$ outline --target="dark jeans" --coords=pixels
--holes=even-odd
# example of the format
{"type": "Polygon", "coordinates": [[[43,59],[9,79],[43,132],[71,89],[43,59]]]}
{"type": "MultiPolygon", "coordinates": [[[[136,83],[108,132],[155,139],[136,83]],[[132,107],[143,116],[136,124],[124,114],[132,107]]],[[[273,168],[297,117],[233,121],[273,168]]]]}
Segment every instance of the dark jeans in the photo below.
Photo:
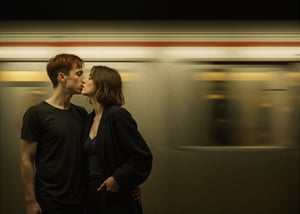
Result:
{"type": "Polygon", "coordinates": [[[75,205],[67,205],[54,203],[48,202],[42,202],[40,201],[39,203],[41,207],[43,214],[84,214],[84,212],[83,205],[79,204],[81,205],[73,204],[75,205]]]}
{"type": "Polygon", "coordinates": [[[115,193],[109,192],[105,190],[99,191],[97,189],[103,181],[99,178],[90,178],[89,181],[89,191],[87,199],[86,197],[87,203],[87,213],[85,214],[142,214],[143,212],[141,203],[132,200],[129,195],[125,197],[124,198],[124,194],[120,193],[115,193]]]}
{"type": "Polygon", "coordinates": [[[97,188],[101,185],[102,181],[100,178],[90,178],[89,181],[89,186],[88,195],[86,199],[87,201],[87,210],[86,214],[100,214],[102,213],[101,208],[102,206],[101,201],[103,204],[103,191],[97,191],[97,188]]]}

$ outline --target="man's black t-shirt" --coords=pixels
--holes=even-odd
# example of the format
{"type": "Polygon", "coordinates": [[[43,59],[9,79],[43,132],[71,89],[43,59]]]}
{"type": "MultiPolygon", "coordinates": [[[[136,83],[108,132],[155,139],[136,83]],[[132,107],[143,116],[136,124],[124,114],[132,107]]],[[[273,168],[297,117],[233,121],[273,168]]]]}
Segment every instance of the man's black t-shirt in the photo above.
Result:
{"type": "Polygon", "coordinates": [[[29,108],[25,113],[23,119],[23,123],[21,131],[21,138],[25,140],[37,142],[37,151],[35,161],[36,174],[35,181],[35,189],[37,200],[50,201],[62,204],[77,204],[82,203],[83,191],[84,186],[82,178],[83,176],[82,169],[83,165],[82,156],[82,142],[83,121],[87,115],[87,111],[83,108],[77,105],[71,104],[69,109],[66,110],[58,109],[44,101],[29,108]]]}

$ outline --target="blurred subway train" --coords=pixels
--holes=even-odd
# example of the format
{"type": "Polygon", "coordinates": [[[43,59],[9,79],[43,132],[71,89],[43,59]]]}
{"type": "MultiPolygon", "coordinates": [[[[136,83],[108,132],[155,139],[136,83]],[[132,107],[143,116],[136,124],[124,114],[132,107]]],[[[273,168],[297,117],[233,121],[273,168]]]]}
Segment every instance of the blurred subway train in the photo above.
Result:
{"type": "MultiPolygon", "coordinates": [[[[215,214],[299,214],[299,168],[300,54],[300,33],[299,22],[244,22],[150,21],[101,21],[1,21],[0,26],[0,98],[1,102],[0,153],[0,214],[25,214],[24,192],[19,171],[19,139],[23,113],[30,106],[43,100],[51,94],[52,88],[45,71],[47,60],[58,53],[75,53],[85,60],[85,74],[94,65],[106,65],[119,69],[124,83],[125,107],[130,110],[154,155],[153,170],[149,178],[142,186],[142,200],[145,214],[180,214],[184,213],[215,214]]],[[[91,108],[86,97],[75,95],[71,102],[84,106],[89,112],[91,108]]]]}

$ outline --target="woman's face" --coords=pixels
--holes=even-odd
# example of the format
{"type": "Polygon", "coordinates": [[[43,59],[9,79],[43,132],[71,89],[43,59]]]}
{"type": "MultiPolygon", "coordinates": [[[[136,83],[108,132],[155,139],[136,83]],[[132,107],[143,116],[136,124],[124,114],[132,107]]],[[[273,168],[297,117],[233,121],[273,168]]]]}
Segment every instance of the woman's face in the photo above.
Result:
{"type": "Polygon", "coordinates": [[[91,76],[91,72],[88,77],[83,79],[83,88],[81,92],[81,94],[89,97],[93,97],[95,94],[96,90],[96,86],[94,81],[91,76]]]}

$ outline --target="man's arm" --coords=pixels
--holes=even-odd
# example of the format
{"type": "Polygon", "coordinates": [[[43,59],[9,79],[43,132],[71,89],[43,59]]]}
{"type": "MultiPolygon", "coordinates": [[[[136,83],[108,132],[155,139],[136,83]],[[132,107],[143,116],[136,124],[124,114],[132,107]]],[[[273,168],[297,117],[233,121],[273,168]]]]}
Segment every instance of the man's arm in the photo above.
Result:
{"type": "Polygon", "coordinates": [[[34,184],[35,174],[34,162],[36,154],[37,148],[37,142],[33,142],[21,139],[20,154],[20,166],[21,174],[25,192],[25,198],[27,209],[27,214],[36,214],[41,213],[41,209],[36,199],[35,192],[34,184]]]}

